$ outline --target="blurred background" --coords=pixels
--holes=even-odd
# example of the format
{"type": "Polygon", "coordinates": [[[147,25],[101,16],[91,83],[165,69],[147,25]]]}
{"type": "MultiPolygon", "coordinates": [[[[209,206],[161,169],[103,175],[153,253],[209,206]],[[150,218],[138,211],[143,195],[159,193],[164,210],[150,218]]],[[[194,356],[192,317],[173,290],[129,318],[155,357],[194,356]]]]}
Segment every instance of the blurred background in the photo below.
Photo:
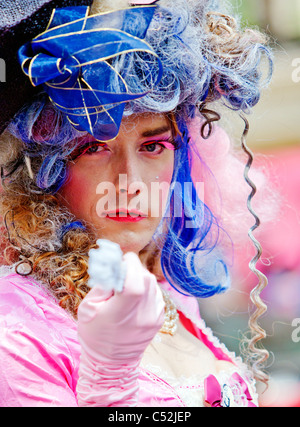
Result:
{"type": "MultiPolygon", "coordinates": [[[[262,261],[258,266],[268,278],[269,284],[262,294],[263,300],[268,304],[268,311],[259,322],[268,334],[263,343],[270,353],[267,368],[271,378],[268,390],[260,395],[260,402],[262,406],[300,407],[300,0],[231,0],[236,11],[248,25],[259,27],[270,37],[274,53],[274,76],[270,87],[264,92],[261,100],[249,117],[250,131],[247,141],[250,148],[256,156],[266,155],[265,167],[281,196],[282,202],[276,223],[261,229],[259,239],[263,247],[262,261]]],[[[238,354],[240,338],[248,329],[248,315],[251,308],[249,293],[252,287],[259,283],[256,277],[248,268],[250,253],[243,253],[244,260],[240,262],[239,255],[234,273],[232,290],[226,295],[211,298],[200,303],[203,317],[221,341],[238,354]]],[[[236,124],[237,132],[241,132],[241,124],[236,124]]]]}

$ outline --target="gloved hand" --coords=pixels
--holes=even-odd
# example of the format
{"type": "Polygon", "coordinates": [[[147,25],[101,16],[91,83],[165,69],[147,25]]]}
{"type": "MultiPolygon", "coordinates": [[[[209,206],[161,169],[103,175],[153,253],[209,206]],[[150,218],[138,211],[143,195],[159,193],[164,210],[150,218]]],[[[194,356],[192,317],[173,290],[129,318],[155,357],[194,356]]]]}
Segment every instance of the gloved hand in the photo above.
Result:
{"type": "MultiPolygon", "coordinates": [[[[99,276],[99,286],[94,286],[79,306],[78,315],[78,334],[82,349],[77,395],[80,406],[131,406],[137,403],[137,396],[138,388],[137,381],[139,364],[146,348],[163,324],[164,316],[164,301],[155,277],[143,267],[137,255],[133,253],[128,253],[122,257],[126,265],[127,274],[122,292],[103,290],[101,286],[101,280],[99,276]]],[[[103,251],[99,250],[99,255],[104,256],[103,251]]]]}

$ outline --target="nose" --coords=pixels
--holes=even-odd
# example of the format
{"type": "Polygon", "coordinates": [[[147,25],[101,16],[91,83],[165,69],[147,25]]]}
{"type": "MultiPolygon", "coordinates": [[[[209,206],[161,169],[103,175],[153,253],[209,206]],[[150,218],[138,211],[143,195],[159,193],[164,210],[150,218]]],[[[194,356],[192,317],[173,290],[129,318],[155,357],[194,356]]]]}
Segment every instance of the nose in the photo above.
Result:
{"type": "Polygon", "coordinates": [[[135,196],[140,194],[145,184],[144,183],[142,178],[141,167],[142,166],[139,159],[137,159],[134,153],[129,152],[128,154],[119,159],[119,163],[116,169],[115,185],[117,194],[123,194],[127,193],[129,195],[135,196]]]}
{"type": "Polygon", "coordinates": [[[117,194],[126,194],[130,195],[135,196],[140,194],[144,185],[144,183],[140,181],[133,180],[131,179],[128,183],[128,175],[126,174],[119,174],[118,184],[117,182],[116,187],[117,194]]]}

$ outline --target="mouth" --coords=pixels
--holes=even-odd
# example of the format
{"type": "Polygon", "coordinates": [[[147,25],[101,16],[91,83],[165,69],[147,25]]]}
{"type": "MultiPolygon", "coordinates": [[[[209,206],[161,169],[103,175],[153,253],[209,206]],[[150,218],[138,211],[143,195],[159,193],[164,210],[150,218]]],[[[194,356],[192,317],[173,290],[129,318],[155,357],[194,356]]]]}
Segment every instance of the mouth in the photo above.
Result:
{"type": "Polygon", "coordinates": [[[138,222],[142,220],[147,218],[147,215],[141,212],[134,210],[129,211],[127,210],[115,210],[117,211],[112,211],[106,212],[102,215],[105,217],[112,220],[119,222],[138,222]]]}

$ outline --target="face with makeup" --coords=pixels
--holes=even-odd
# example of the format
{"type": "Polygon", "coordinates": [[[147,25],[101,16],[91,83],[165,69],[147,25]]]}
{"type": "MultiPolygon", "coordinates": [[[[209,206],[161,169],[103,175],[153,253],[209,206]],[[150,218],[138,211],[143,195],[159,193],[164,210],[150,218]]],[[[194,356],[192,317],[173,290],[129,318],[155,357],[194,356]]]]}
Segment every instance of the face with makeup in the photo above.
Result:
{"type": "Polygon", "coordinates": [[[119,244],[124,253],[132,251],[138,254],[150,241],[162,217],[166,204],[174,166],[174,146],[173,134],[170,121],[166,115],[160,114],[141,114],[123,118],[119,133],[116,139],[103,143],[95,140],[90,136],[86,137],[73,159],[68,166],[68,180],[58,193],[61,200],[77,218],[91,224],[99,238],[107,239],[119,244]]]}

